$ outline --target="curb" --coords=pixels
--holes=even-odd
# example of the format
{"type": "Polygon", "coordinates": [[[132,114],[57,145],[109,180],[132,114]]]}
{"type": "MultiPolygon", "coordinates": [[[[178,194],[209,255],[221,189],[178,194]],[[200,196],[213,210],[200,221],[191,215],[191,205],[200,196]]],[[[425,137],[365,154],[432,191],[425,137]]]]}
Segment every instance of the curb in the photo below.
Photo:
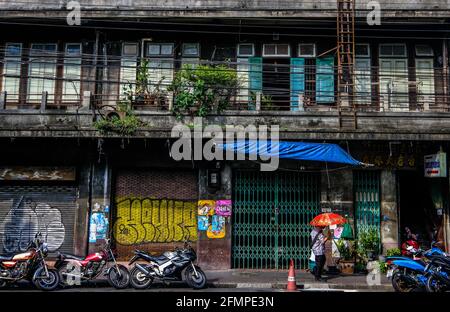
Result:
{"type": "MultiPolygon", "coordinates": [[[[350,289],[367,290],[374,290],[387,291],[392,292],[393,290],[391,285],[378,285],[370,286],[366,284],[337,284],[315,283],[306,283],[304,284],[297,284],[298,289],[319,289],[342,290],[350,289]]],[[[276,289],[286,289],[288,283],[244,283],[222,282],[215,282],[211,283],[208,283],[208,287],[217,288],[250,288],[269,289],[267,288],[276,289]]]]}

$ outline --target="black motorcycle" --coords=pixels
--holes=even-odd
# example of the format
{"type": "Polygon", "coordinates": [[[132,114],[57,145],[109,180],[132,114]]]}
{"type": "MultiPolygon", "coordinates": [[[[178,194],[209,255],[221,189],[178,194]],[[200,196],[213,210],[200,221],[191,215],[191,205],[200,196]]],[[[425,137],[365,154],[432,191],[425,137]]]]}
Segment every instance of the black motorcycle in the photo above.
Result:
{"type": "Polygon", "coordinates": [[[143,251],[135,250],[134,255],[130,261],[129,265],[135,264],[130,273],[131,277],[131,284],[133,288],[140,289],[148,288],[153,282],[155,278],[165,282],[176,281],[180,281],[184,280],[189,286],[195,289],[200,289],[206,286],[206,275],[198,266],[193,263],[197,257],[196,253],[189,243],[186,241],[182,249],[177,248],[173,251],[168,251],[159,256],[153,256],[143,251]],[[134,263],[140,260],[148,263],[134,263]]]}

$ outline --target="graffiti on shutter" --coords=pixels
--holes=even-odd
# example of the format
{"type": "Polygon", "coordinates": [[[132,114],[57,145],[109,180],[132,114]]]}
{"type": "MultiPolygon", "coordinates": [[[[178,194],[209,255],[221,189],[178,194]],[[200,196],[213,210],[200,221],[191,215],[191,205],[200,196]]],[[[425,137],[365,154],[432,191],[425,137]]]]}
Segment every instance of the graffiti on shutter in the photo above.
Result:
{"type": "Polygon", "coordinates": [[[130,169],[123,169],[118,172],[115,187],[115,202],[113,212],[113,236],[116,243],[119,259],[129,259],[135,249],[144,250],[153,253],[158,253],[172,249],[176,246],[181,246],[185,240],[197,242],[197,203],[198,199],[197,174],[193,171],[186,170],[130,169]]]}
{"type": "Polygon", "coordinates": [[[25,251],[29,243],[37,232],[41,232],[46,242],[51,253],[58,251],[67,252],[73,252],[73,237],[75,213],[78,207],[77,200],[76,189],[72,187],[54,186],[0,186],[0,248],[1,252],[7,254],[25,251]]]}
{"type": "Polygon", "coordinates": [[[116,204],[117,208],[117,214],[114,231],[116,240],[119,244],[126,245],[155,242],[159,243],[180,242],[187,240],[193,241],[197,240],[196,217],[196,210],[197,206],[195,202],[191,202],[178,200],[132,197],[126,197],[128,198],[118,199],[116,204]]]}

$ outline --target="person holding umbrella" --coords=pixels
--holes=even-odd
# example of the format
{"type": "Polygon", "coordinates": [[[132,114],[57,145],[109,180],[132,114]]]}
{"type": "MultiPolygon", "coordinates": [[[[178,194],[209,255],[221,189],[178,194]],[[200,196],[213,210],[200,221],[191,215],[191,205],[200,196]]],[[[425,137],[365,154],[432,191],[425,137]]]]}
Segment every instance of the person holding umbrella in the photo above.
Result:
{"type": "Polygon", "coordinates": [[[323,281],[321,276],[326,261],[325,250],[325,244],[329,237],[330,232],[329,230],[326,237],[324,233],[323,234],[325,227],[336,224],[342,224],[346,222],[345,218],[337,214],[333,213],[324,213],[315,217],[310,223],[314,227],[311,233],[311,237],[312,241],[311,245],[312,251],[315,257],[315,269],[314,273],[316,281],[323,281]]]}
{"type": "Polygon", "coordinates": [[[312,244],[311,248],[313,253],[315,257],[315,264],[314,275],[316,281],[323,281],[321,275],[326,261],[325,250],[325,244],[328,239],[323,233],[324,227],[319,226],[315,226],[311,233],[312,244]]]}

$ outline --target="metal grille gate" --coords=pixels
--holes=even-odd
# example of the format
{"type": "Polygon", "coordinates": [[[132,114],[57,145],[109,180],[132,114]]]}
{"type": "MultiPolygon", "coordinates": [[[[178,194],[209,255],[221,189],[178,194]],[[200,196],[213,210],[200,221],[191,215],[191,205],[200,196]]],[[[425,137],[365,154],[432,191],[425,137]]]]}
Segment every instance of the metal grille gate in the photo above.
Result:
{"type": "Polygon", "coordinates": [[[354,171],[353,183],[354,187],[355,203],[356,231],[357,233],[368,230],[375,229],[378,233],[379,238],[380,236],[381,213],[380,202],[380,172],[376,171],[354,171]]]}
{"type": "Polygon", "coordinates": [[[307,269],[310,255],[310,220],[320,212],[320,174],[289,172],[260,172],[239,170],[234,173],[233,198],[233,231],[232,264],[234,268],[258,269],[287,269],[291,258],[295,260],[296,268],[307,269]]]}

